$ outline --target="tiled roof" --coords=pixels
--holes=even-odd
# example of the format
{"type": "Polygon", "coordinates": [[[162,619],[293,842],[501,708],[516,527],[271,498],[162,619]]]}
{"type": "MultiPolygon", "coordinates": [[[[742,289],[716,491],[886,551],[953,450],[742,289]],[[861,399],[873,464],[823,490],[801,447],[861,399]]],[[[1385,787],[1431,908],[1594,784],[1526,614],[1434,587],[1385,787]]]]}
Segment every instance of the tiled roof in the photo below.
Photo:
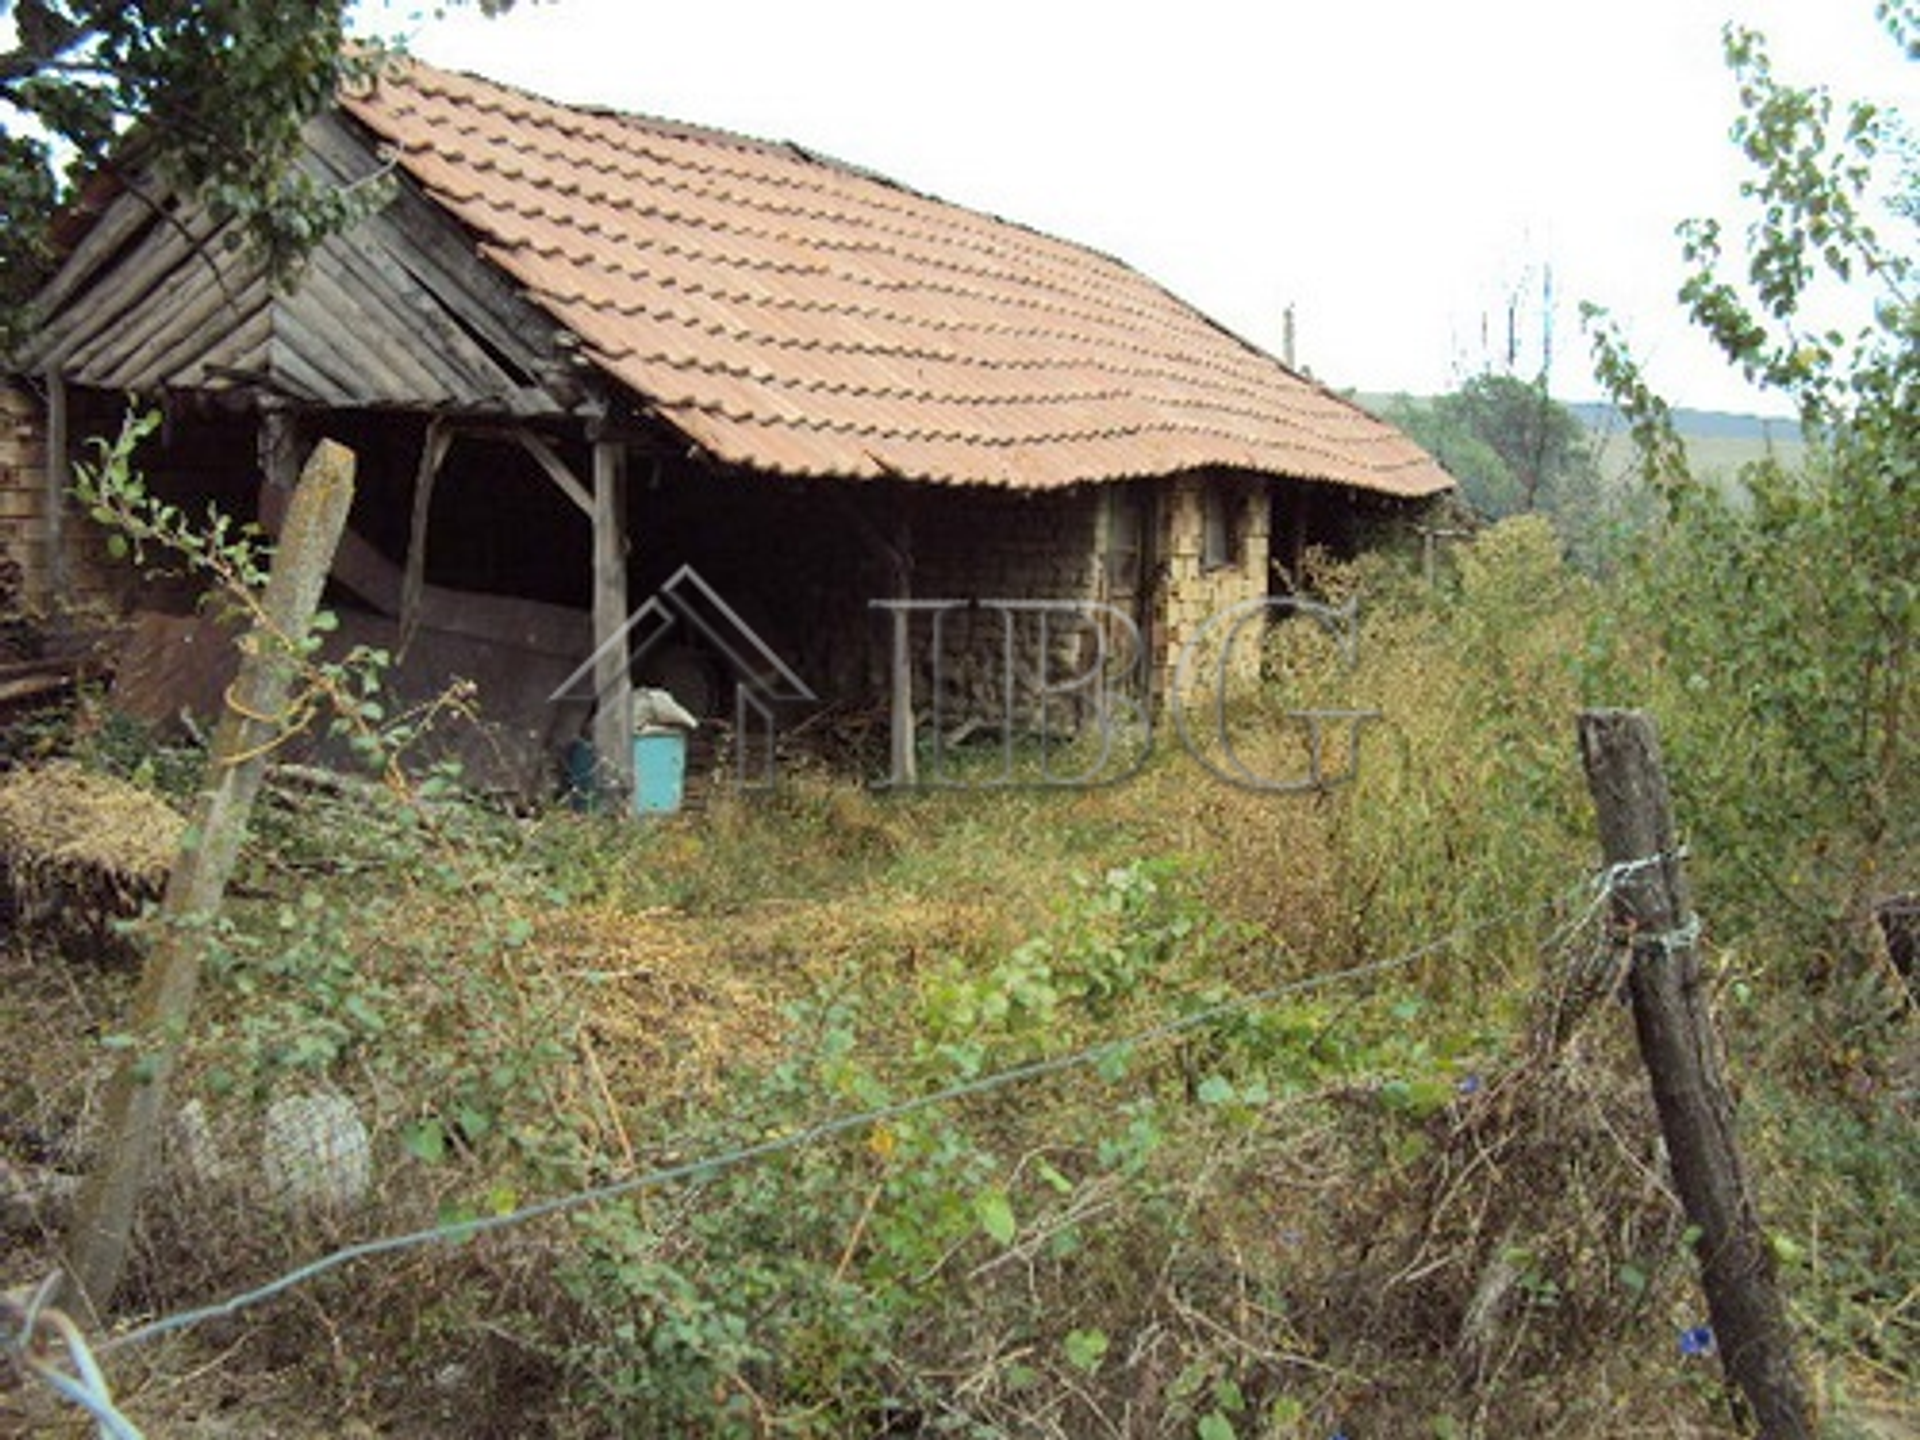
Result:
{"type": "Polygon", "coordinates": [[[1116,259],[898,186],[797,148],[628,115],[564,107],[484,80],[406,61],[343,106],[395,152],[404,171],[470,231],[484,254],[581,341],[586,356],[699,446],[724,462],[779,473],[1048,487],[1217,466],[1335,482],[1400,495],[1429,495],[1452,481],[1402,434],[1238,339],[1116,259]]]}

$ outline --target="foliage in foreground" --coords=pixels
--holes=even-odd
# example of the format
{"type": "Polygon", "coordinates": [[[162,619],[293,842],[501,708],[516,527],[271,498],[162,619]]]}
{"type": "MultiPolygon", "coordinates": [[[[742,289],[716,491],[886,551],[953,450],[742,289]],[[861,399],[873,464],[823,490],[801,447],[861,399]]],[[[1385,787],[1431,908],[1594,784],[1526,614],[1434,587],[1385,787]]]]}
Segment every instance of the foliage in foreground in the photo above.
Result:
{"type": "MultiPolygon", "coordinates": [[[[186,1072],[221,1163],[174,1171],[134,1283],[139,1306],[163,1313],[262,1281],[338,1242],[505,1212],[531,1199],[693,1161],[742,1157],[562,1215],[343,1271],[248,1315],[227,1373],[298,1390],[320,1427],[438,1413],[449,1372],[497,1434],[1091,1435],[1616,1434],[1621,1412],[1660,1413],[1691,1434],[1729,1433],[1712,1356],[1681,1351],[1702,1310],[1597,929],[1590,831],[1570,735],[1604,594],[1564,565],[1540,520],[1492,530],[1435,593],[1381,561],[1342,578],[1374,597],[1350,686],[1383,714],[1350,792],[1284,801],[1229,789],[1165,752],[1131,785],[1099,794],[881,796],[800,771],[762,801],[716,796],[706,814],[635,830],[568,813],[511,818],[444,790],[426,803],[389,785],[281,791],[216,947],[218,983],[186,1072]],[[371,1131],[376,1187],[358,1208],[287,1211],[246,1162],[263,1105],[312,1090],[350,1096],[371,1131]],[[1085,1062],[997,1085],[1008,1069],[1067,1058],[1085,1062]],[[1358,978],[1337,973],[1400,956],[1405,964],[1358,978]]],[[[1862,1086],[1896,1053],[1883,987],[1810,988],[1792,940],[1702,848],[1697,857],[1764,1205],[1834,1409],[1913,1377],[1905,1292],[1915,1268],[1910,1097],[1862,1086]]],[[[165,1429],[167,1375],[214,1359],[200,1336],[125,1356],[132,1411],[165,1429]]],[[[23,1056],[23,1104],[59,1112],[85,1084],[23,1056]]],[[[81,739],[96,762],[175,774],[107,725],[81,739]]],[[[1295,687],[1328,682],[1280,631],[1274,661],[1295,687]]]]}
{"type": "MultiPolygon", "coordinates": [[[[245,897],[210,938],[222,984],[190,1067],[217,1143],[242,1154],[263,1101],[297,1087],[348,1095],[369,1122],[379,1184],[359,1209],[289,1212],[238,1163],[179,1162],[180,1199],[158,1209],[139,1280],[142,1303],[163,1312],[270,1277],[336,1240],[509,1212],[525,1198],[657,1170],[687,1172],[555,1217],[332,1277],[250,1317],[243,1352],[146,1350],[159,1412],[172,1375],[214,1367],[289,1379],[314,1425],[448,1417],[507,1433],[1115,1435],[1619,1434],[1625,1415],[1693,1435],[1734,1433],[1614,992],[1571,740],[1571,713],[1586,700],[1649,704],[1663,721],[1762,1203],[1836,1434],[1867,1397],[1913,1389],[1916,1167],[1911,995],[1873,956],[1860,905],[1873,888],[1912,883],[1913,308],[1893,303],[1841,367],[1836,346],[1796,332],[1795,223],[1851,254],[1850,167],[1775,167],[1750,276],[1785,342],[1714,278],[1715,239],[1697,235],[1696,310],[1741,362],[1796,391],[1824,444],[1806,476],[1757,475],[1747,509],[1722,506],[1673,469],[1653,402],[1616,346],[1601,355],[1642,427],[1668,523],[1607,583],[1571,572],[1537,516],[1489,531],[1434,593],[1379,561],[1326,582],[1368,597],[1358,669],[1337,678],[1277,633],[1269,693],[1243,701],[1255,728],[1283,723],[1287,685],[1332,684],[1381,715],[1350,791],[1288,806],[1209,783],[1166,755],[1130,786],[1102,795],[891,797],[807,777],[778,797],[635,833],[565,813],[522,820],[407,783],[364,696],[350,710],[381,784],[292,801],[269,828],[245,897]]],[[[38,967],[6,989],[12,1109],[73,1126],[88,1068],[44,1041],[119,994],[61,1011],[38,967]]],[[[1777,88],[1750,42],[1734,42],[1755,115],[1745,141],[1763,165],[1796,154],[1818,103],[1777,88]]],[[[1899,253],[1870,250],[1873,274],[1905,277],[1899,253]]]]}
{"type": "MultiPolygon", "coordinates": [[[[137,184],[146,166],[182,192],[205,199],[219,218],[232,218],[276,275],[295,267],[321,239],[364,216],[370,197],[318,183],[296,167],[302,124],[332,101],[338,86],[363,74],[378,54],[346,45],[352,6],[345,0],[233,0],[220,4],[182,4],[175,0],[20,0],[10,6],[10,48],[0,52],[0,212],[11,218],[0,230],[0,344],[17,337],[22,308],[45,279],[54,255],[54,237],[34,221],[68,211],[88,182],[106,174],[137,184]]],[[[484,13],[504,12],[513,0],[477,0],[484,13]]]]}

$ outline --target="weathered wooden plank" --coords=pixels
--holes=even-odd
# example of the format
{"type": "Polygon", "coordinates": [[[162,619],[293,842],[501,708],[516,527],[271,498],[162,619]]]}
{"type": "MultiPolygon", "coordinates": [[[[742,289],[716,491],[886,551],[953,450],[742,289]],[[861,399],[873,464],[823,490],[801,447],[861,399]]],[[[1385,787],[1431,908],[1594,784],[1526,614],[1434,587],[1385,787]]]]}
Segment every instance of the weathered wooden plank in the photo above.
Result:
{"type": "Polygon", "coordinates": [[[185,389],[210,388],[237,380],[250,383],[267,372],[268,350],[272,337],[272,310],[263,292],[260,307],[245,317],[226,338],[218,354],[205,357],[180,375],[178,385],[185,389]]]}
{"type": "Polygon", "coordinates": [[[378,230],[370,222],[355,233],[356,244],[350,258],[342,253],[347,242],[329,245],[316,263],[339,284],[356,285],[363,307],[376,315],[395,348],[403,348],[412,361],[430,374],[440,393],[463,407],[505,408],[517,387],[507,375],[380,246],[378,230]]]}
{"type": "Polygon", "coordinates": [[[290,363],[302,362],[324,385],[313,397],[328,405],[345,408],[357,404],[361,393],[352,357],[342,354],[325,335],[310,328],[302,315],[277,307],[273,312],[270,370],[277,378],[290,363]]]}
{"type": "Polygon", "coordinates": [[[74,363],[94,373],[90,382],[104,389],[150,390],[173,381],[178,375],[197,366],[220,363],[231,333],[270,299],[262,278],[221,275],[205,263],[187,259],[151,301],[130,317],[125,331],[112,347],[121,359],[76,357],[74,363]]]}
{"type": "Polygon", "coordinates": [[[584,612],[516,597],[453,590],[429,585],[422,592],[418,620],[422,631],[476,638],[533,652],[583,660],[592,642],[591,618],[584,612]]]}
{"type": "MultiPolygon", "coordinates": [[[[133,176],[126,189],[109,203],[35,299],[38,310],[50,314],[93,281],[98,268],[112,259],[145,226],[161,222],[160,211],[170,200],[148,176],[133,176]]],[[[45,363],[36,351],[31,360],[45,363]]]]}
{"type": "MultiPolygon", "coordinates": [[[[379,242],[460,324],[519,374],[510,377],[523,386],[537,387],[542,368],[561,359],[554,339],[561,327],[479,257],[471,240],[453,220],[423,196],[414,182],[401,176],[394,201],[368,224],[391,228],[398,240],[379,242]]],[[[316,158],[348,178],[366,174],[376,163],[356,124],[329,114],[309,125],[305,141],[316,158]]]]}
{"type": "Polygon", "coordinates": [[[301,405],[324,409],[328,403],[325,398],[332,390],[332,382],[309,364],[304,357],[277,345],[269,322],[256,363],[221,370],[205,378],[208,382],[238,382],[268,388],[275,394],[301,405]]]}
{"type": "Polygon", "coordinates": [[[446,375],[423,360],[411,335],[377,300],[371,292],[347,274],[337,253],[314,256],[293,296],[281,299],[281,308],[296,313],[316,335],[324,335],[334,352],[354,358],[362,403],[406,405],[434,409],[456,400],[457,392],[446,375]]]}
{"type": "Polygon", "coordinates": [[[127,388],[133,377],[186,368],[216,349],[230,328],[260,302],[261,291],[215,276],[206,260],[181,252],[177,268],[156,278],[150,293],[85,344],[72,351],[62,367],[72,378],[100,389],[127,388]]]}
{"type": "MultiPolygon", "coordinates": [[[[345,276],[366,295],[366,304],[377,306],[416,355],[439,373],[446,391],[467,408],[550,411],[558,408],[546,392],[526,386],[524,374],[509,371],[434,294],[408,271],[398,258],[411,244],[384,213],[369,216],[346,235],[323,244],[315,262],[345,276]]],[[[346,175],[310,156],[310,167],[330,183],[345,183],[346,175]]]]}
{"type": "Polygon", "coordinates": [[[204,215],[190,214],[176,223],[164,222],[153,225],[124,261],[102,274],[96,283],[46,323],[47,341],[40,347],[44,366],[58,368],[75,380],[86,378],[81,368],[102,353],[123,354],[117,343],[125,326],[176,277],[182,265],[191,259],[206,265],[205,245],[217,230],[204,215]],[[75,360],[83,351],[87,359],[75,360]]]}

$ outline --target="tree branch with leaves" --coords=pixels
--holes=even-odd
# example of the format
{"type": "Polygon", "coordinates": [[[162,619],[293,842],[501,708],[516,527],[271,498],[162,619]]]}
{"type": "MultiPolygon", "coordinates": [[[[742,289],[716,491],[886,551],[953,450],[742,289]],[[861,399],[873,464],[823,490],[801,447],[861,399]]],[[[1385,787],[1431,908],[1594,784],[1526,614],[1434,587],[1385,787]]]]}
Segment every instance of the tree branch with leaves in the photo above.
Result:
{"type": "MultiPolygon", "coordinates": [[[[347,0],[13,0],[0,4],[0,20],[12,12],[13,44],[0,54],[0,197],[8,223],[0,227],[0,337],[19,328],[21,309],[45,278],[55,255],[47,231],[37,222],[73,204],[91,178],[151,163],[164,183],[209,204],[223,218],[235,219],[275,273],[284,276],[319,240],[353,222],[363,210],[357,198],[321,187],[295,169],[303,124],[329,104],[341,85],[379,62],[381,47],[349,42],[347,0]]],[[[477,0],[484,13],[504,12],[513,0],[477,0]]]]}
{"type": "MultiPolygon", "coordinates": [[[[1856,928],[1875,889],[1912,882],[1916,810],[1911,734],[1913,629],[1920,604],[1920,528],[1914,525],[1913,493],[1920,455],[1920,319],[1912,282],[1920,244],[1920,180],[1899,115],[1862,101],[1842,104],[1824,89],[1781,81],[1760,35],[1729,25],[1723,43],[1741,107],[1731,135],[1751,168],[1738,194],[1750,213],[1737,232],[1709,217],[1679,227],[1688,275],[1678,295],[1691,318],[1747,378],[1793,402],[1810,446],[1805,464],[1793,471],[1772,460],[1749,468],[1730,491],[1692,477],[1661,400],[1605,312],[1587,307],[1598,376],[1631,422],[1644,476],[1667,501],[1667,522],[1651,539],[1641,572],[1645,600],[1667,664],[1687,677],[1691,691],[1768,755],[1729,755],[1723,733],[1698,767],[1723,793],[1699,795],[1722,848],[1745,851],[1755,875],[1790,869],[1814,908],[1856,928]],[[1866,311],[1852,334],[1819,316],[1866,311]],[[1809,861],[1796,869],[1776,863],[1797,842],[1809,861]]],[[[1919,59],[1920,9],[1906,0],[1880,6],[1895,41],[1919,59]]]]}

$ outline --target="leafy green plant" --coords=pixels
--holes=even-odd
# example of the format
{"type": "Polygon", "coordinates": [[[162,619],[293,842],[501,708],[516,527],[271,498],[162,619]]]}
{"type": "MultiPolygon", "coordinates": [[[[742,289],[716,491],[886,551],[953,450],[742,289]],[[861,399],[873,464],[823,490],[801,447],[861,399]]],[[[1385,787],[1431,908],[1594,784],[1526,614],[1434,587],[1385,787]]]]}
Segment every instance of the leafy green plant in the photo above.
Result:
{"type": "Polygon", "coordinates": [[[1920,535],[1911,522],[1920,448],[1912,418],[1920,398],[1920,306],[1913,294],[1916,173],[1904,170],[1893,214],[1909,233],[1891,239],[1879,233],[1870,204],[1897,120],[1865,102],[1840,108],[1826,91],[1782,83],[1758,34],[1729,26],[1724,47],[1742,99],[1734,136],[1752,170],[1741,191],[1755,212],[1743,231],[1744,273],[1729,277],[1725,227],[1708,218],[1683,229],[1691,274],[1681,294],[1693,319],[1744,374],[1794,402],[1811,445],[1804,471],[1752,466],[1732,499],[1691,476],[1660,401],[1603,315],[1591,315],[1599,374],[1633,422],[1646,476],[1668,505],[1623,594],[1635,623],[1611,627],[1597,648],[1611,664],[1609,691],[1661,699],[1684,801],[1714,853],[1739,877],[1727,896],[1798,914],[1797,937],[1825,949],[1857,948],[1867,899],[1900,878],[1914,852],[1913,635],[1920,582],[1920,535]],[[1872,317],[1851,336],[1817,318],[1864,289],[1872,317]],[[1623,652],[1626,634],[1656,636],[1655,645],[1623,652]]]}

